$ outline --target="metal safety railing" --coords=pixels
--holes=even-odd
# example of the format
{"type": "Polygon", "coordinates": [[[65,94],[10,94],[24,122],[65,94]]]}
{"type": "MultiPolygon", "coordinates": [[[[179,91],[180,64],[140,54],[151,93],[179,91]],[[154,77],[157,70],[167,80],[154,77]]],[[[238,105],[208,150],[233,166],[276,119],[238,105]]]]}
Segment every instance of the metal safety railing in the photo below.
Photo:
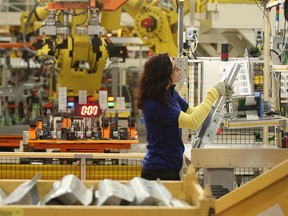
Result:
{"type": "Polygon", "coordinates": [[[67,174],[73,174],[84,180],[100,180],[106,178],[116,180],[129,180],[136,176],[140,176],[141,171],[143,154],[139,153],[97,153],[93,154],[87,153],[42,153],[28,152],[24,153],[16,152],[0,152],[0,179],[31,179],[37,173],[41,173],[41,179],[52,180],[60,179],[67,174]]]}
{"type": "Polygon", "coordinates": [[[32,9],[33,5],[38,1],[34,0],[28,0],[24,1],[14,0],[0,0],[0,12],[22,12],[28,10],[28,11],[32,9]]]}

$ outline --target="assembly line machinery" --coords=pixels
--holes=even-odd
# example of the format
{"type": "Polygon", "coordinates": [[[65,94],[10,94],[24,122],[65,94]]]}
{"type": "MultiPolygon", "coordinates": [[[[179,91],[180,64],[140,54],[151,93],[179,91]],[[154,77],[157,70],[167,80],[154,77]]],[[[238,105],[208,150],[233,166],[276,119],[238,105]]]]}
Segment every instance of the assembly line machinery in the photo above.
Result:
{"type": "MultiPolygon", "coordinates": [[[[138,36],[152,52],[167,52],[172,56],[177,55],[177,12],[178,6],[176,1],[167,3],[163,2],[125,1],[112,2],[108,1],[64,1],[37,1],[30,11],[25,11],[21,17],[21,33],[23,37],[16,43],[0,43],[0,47],[7,51],[4,59],[3,80],[0,93],[1,97],[0,115],[2,126],[12,126],[16,124],[33,124],[41,118],[48,119],[50,114],[59,115],[57,108],[60,104],[58,96],[59,88],[66,88],[67,104],[70,98],[78,102],[80,91],[85,90],[89,102],[99,103],[99,90],[106,87],[102,85],[102,78],[107,60],[113,63],[118,62],[123,62],[127,56],[126,44],[114,45],[107,34],[119,27],[122,7],[135,21],[135,30],[138,36]],[[15,48],[22,50],[22,58],[27,68],[15,77],[12,72],[10,55],[14,53],[15,48]]],[[[183,6],[184,14],[189,13],[189,0],[183,6]]],[[[68,105],[64,103],[64,111],[68,105]]]]}
{"type": "MultiPolygon", "coordinates": [[[[73,108],[71,111],[58,118],[54,116],[46,122],[44,122],[40,119],[30,124],[29,131],[24,132],[23,139],[27,138],[24,142],[27,149],[40,150],[55,149],[61,152],[102,152],[100,153],[124,149],[129,150],[132,144],[138,144],[138,137],[136,129],[136,122],[129,109],[124,110],[114,109],[107,109],[102,114],[95,112],[96,113],[91,112],[79,116],[77,111],[73,112],[73,108]],[[122,113],[125,113],[126,118],[120,118],[122,113]]],[[[78,106],[74,106],[76,111],[79,107],[78,106]]],[[[92,106],[97,109],[96,105],[92,106]]]]}

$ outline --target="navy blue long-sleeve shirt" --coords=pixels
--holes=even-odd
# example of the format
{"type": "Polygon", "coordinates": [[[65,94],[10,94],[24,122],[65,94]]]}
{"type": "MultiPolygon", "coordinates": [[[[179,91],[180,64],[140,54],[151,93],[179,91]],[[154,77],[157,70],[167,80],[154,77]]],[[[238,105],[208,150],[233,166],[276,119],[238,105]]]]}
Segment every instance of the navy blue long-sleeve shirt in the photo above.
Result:
{"type": "Polygon", "coordinates": [[[189,106],[187,102],[182,98],[179,95],[175,89],[174,90],[175,86],[171,86],[167,91],[167,98],[169,102],[169,106],[165,106],[161,105],[158,101],[150,99],[144,102],[143,110],[143,114],[146,130],[147,152],[143,160],[143,169],[150,170],[165,168],[180,170],[182,166],[183,160],[183,155],[185,148],[183,144],[182,137],[182,131],[179,127],[178,119],[181,111],[185,112],[189,106]]]}

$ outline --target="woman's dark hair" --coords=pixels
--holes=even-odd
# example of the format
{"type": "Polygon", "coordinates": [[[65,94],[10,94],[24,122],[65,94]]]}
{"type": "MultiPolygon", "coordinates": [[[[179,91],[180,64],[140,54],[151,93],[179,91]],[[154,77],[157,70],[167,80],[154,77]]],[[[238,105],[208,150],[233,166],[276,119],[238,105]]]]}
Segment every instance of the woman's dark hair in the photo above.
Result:
{"type": "Polygon", "coordinates": [[[136,100],[136,105],[138,109],[142,109],[144,102],[148,99],[154,99],[160,102],[163,106],[168,106],[167,97],[167,88],[172,81],[171,79],[172,69],[172,64],[169,57],[168,53],[160,53],[162,54],[153,55],[145,62],[143,71],[141,73],[137,82],[135,94],[136,100]]]}

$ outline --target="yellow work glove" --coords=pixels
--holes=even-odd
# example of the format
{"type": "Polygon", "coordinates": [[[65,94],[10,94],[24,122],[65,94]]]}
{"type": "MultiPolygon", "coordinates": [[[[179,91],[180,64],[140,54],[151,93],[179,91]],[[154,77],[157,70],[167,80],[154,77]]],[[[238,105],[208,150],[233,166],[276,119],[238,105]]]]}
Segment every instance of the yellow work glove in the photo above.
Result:
{"type": "Polygon", "coordinates": [[[214,86],[214,87],[218,92],[220,96],[226,95],[226,88],[224,82],[220,82],[215,85],[214,86]]]}
{"type": "Polygon", "coordinates": [[[227,98],[227,99],[231,100],[232,98],[232,96],[234,92],[233,90],[234,90],[233,86],[229,85],[227,85],[223,82],[218,82],[220,83],[217,83],[214,87],[218,92],[220,96],[226,96],[227,98]]]}

